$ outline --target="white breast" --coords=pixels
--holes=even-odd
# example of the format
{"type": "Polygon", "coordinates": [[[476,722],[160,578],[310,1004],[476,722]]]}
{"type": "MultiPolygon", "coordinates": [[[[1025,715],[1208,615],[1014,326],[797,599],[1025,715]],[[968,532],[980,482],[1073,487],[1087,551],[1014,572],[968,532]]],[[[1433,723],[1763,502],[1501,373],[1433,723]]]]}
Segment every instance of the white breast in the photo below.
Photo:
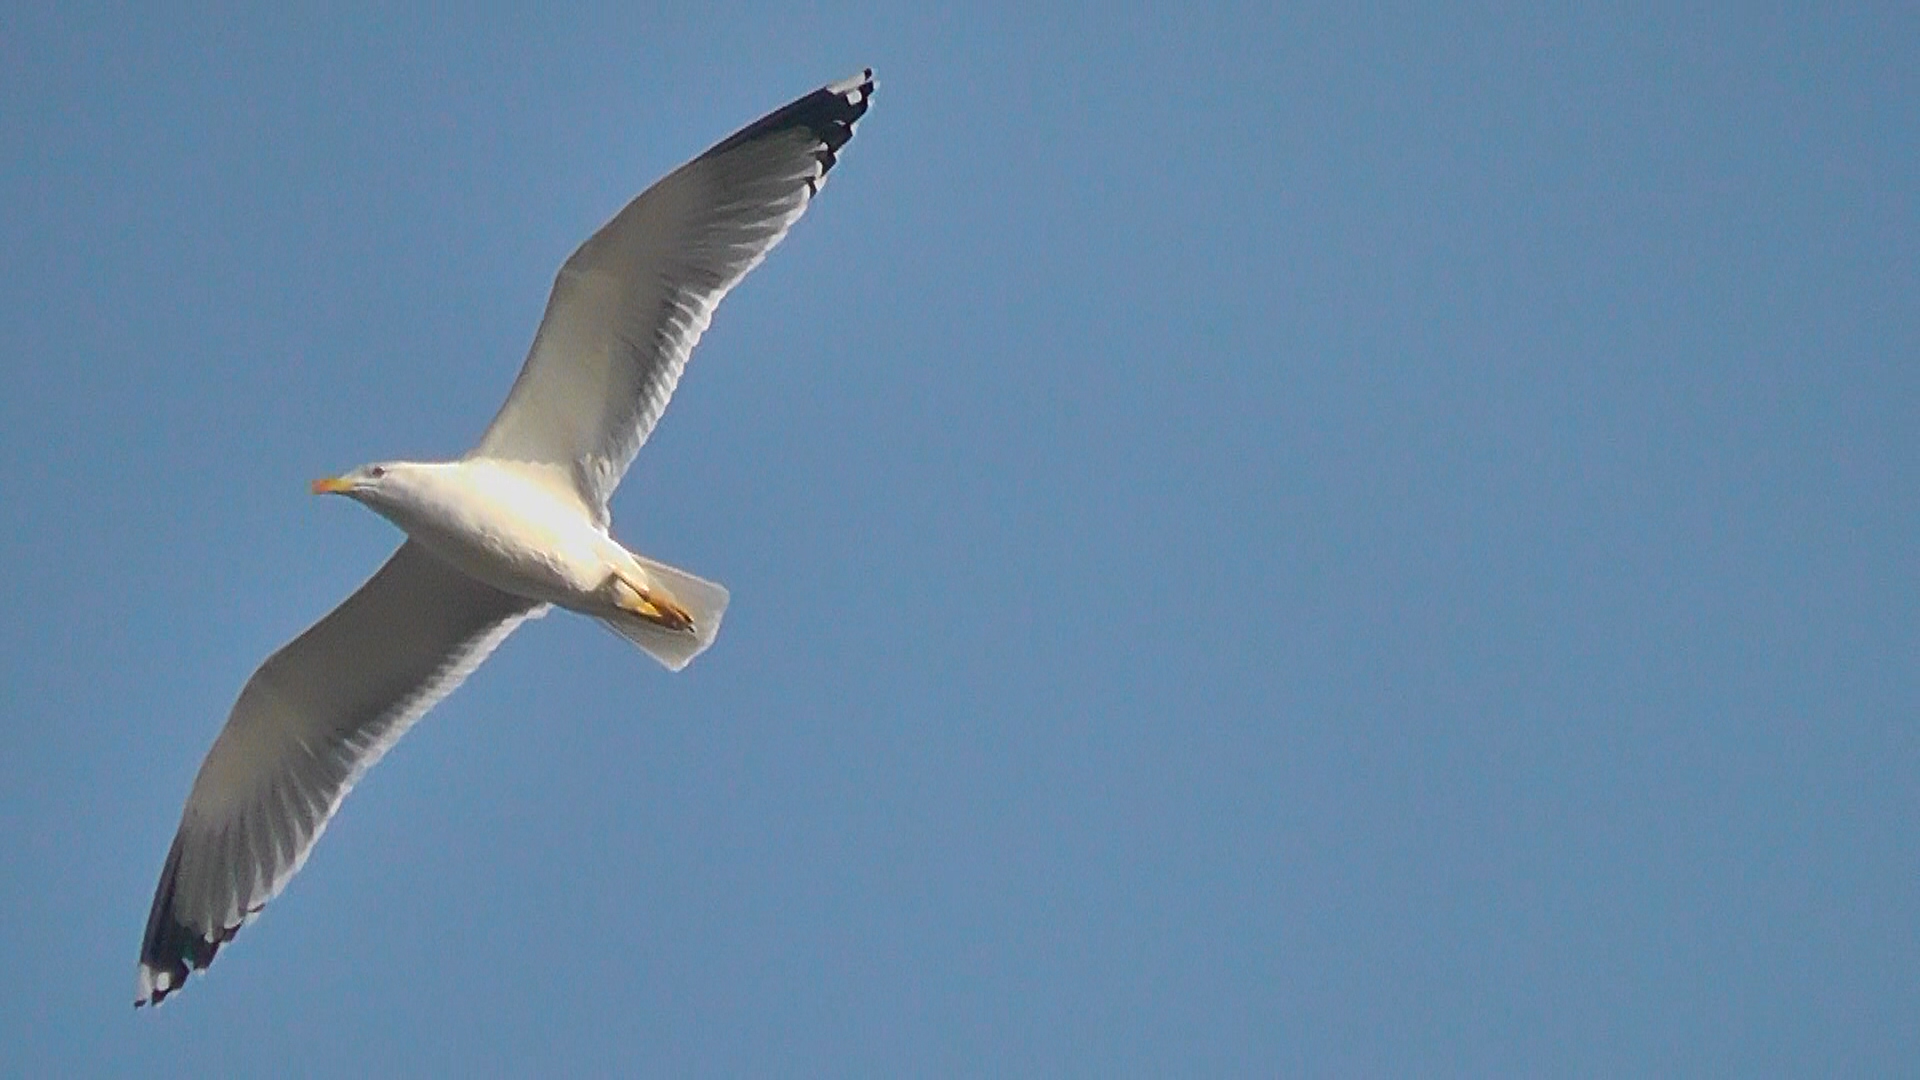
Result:
{"type": "Polygon", "coordinates": [[[604,581],[620,549],[594,520],[570,487],[546,482],[546,470],[497,461],[471,460],[432,465],[410,480],[403,504],[380,510],[433,553],[478,580],[513,594],[572,607],[604,581]]]}

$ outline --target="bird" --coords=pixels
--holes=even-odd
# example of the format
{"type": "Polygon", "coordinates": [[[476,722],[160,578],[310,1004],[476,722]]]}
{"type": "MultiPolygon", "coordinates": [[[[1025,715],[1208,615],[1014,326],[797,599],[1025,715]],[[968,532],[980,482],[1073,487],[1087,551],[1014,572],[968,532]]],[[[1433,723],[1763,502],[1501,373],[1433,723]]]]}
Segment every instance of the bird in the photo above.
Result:
{"type": "Polygon", "coordinates": [[[296,875],[348,791],[414,723],[455,688],[520,624],[558,607],[592,617],[676,672],[713,644],[730,596],[724,587],[628,550],[612,536],[609,499],[662,415],[692,351],[722,298],[781,241],[817,195],[869,104],[876,84],[870,69],[813,91],[753,122],[647,188],[576,249],[559,270],[530,350],[505,402],[470,452],[451,462],[385,461],[313,482],[312,492],[352,498],[398,526],[407,537],[384,564],[339,606],[265,660],[247,680],[193,782],[158,882],[139,952],[135,1005],[159,1004],[200,970],[296,875]]]}

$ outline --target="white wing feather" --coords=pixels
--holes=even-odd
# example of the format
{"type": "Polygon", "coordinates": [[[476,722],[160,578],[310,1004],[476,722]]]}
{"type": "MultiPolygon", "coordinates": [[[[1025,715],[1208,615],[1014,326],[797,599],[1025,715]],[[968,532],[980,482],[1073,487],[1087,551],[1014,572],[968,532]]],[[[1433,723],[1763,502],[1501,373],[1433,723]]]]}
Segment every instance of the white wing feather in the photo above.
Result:
{"type": "Polygon", "coordinates": [[[447,567],[410,540],[364,585],[328,615],[268,659],[249,679],[196,778],[155,894],[141,953],[135,1003],[157,1002],[182,985],[190,969],[206,967],[222,944],[281,890],[300,867],[349,789],[417,719],[460,684],[521,621],[544,613],[545,606],[495,590],[447,567]]]}
{"type": "Polygon", "coordinates": [[[528,358],[502,408],[471,455],[553,466],[569,475],[584,501],[604,519],[607,501],[667,405],[690,353],[724,295],[766,256],[804,212],[867,106],[874,85],[871,71],[816,91],[752,124],[650,187],[584,243],[561,267],[528,358]]]}

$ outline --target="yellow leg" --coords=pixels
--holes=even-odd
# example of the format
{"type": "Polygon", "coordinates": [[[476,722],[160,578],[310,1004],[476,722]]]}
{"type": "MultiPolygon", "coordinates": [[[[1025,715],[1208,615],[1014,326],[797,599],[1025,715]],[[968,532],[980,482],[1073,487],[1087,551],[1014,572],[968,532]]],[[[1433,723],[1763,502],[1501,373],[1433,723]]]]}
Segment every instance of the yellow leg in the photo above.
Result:
{"type": "Polygon", "coordinates": [[[693,632],[694,626],[691,614],[664,592],[643,588],[625,576],[616,572],[612,581],[613,602],[617,608],[647,620],[667,630],[678,632],[693,632]]]}

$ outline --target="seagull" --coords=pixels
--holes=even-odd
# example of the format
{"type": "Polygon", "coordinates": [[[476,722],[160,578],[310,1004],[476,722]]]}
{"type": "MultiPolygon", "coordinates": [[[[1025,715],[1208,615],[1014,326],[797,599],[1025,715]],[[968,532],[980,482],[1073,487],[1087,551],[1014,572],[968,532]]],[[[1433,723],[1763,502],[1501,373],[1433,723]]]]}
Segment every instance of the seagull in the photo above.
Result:
{"type": "Polygon", "coordinates": [[[402,529],[408,537],[376,573],[333,611],[266,660],[247,681],[194,781],[158,882],[140,951],[135,1005],[158,1004],[201,968],[294,877],[350,788],[420,717],[455,688],[520,624],[557,606],[592,617],[677,672],[712,644],[729,600],[724,587],[627,550],[610,534],[609,498],[665,409],[689,356],[722,298],[783,238],[816,196],[876,88],[869,70],[805,95],[744,128],[648,188],[581,245],[561,267],[527,358],[505,402],[473,450],[455,462],[378,462],[312,484],[312,491],[355,499],[402,529]]]}

